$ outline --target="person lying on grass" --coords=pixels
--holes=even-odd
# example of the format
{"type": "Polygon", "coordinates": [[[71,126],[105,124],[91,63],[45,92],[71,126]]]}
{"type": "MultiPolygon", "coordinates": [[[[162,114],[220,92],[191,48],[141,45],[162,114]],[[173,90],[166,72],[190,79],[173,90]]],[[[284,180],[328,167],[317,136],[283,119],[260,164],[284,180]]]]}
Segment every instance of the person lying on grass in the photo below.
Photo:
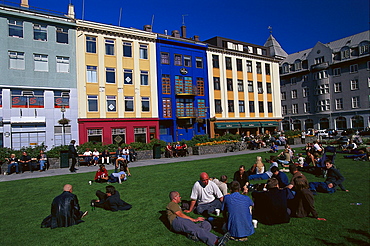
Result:
{"type": "Polygon", "coordinates": [[[120,195],[118,191],[116,190],[114,186],[110,185],[109,185],[107,186],[106,187],[106,193],[103,192],[99,190],[96,191],[96,196],[100,199],[98,200],[92,200],[91,203],[92,206],[97,207],[103,208],[106,210],[114,211],[123,210],[128,210],[132,208],[132,205],[131,205],[120,199],[120,195]]]}

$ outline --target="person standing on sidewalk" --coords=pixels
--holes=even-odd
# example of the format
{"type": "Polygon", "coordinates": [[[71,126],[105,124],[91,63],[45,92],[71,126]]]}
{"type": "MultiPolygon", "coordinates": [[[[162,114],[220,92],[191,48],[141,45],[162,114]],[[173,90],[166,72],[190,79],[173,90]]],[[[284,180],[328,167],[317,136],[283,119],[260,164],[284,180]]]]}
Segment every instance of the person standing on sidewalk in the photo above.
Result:
{"type": "Polygon", "coordinates": [[[77,160],[75,159],[79,156],[78,155],[77,151],[74,145],[76,141],[75,140],[71,140],[68,150],[68,157],[72,159],[72,163],[70,168],[70,172],[76,172],[77,169],[75,167],[77,160]]]}

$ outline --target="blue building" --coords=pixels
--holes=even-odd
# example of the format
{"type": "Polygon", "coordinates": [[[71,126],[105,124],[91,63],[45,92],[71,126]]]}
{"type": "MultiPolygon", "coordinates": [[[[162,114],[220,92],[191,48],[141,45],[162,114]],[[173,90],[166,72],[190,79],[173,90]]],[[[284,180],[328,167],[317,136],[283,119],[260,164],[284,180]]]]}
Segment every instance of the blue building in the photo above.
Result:
{"type": "Polygon", "coordinates": [[[196,135],[208,134],[207,124],[209,116],[208,74],[207,69],[206,54],[207,44],[199,42],[199,38],[196,35],[193,40],[186,38],[185,31],[185,26],[182,26],[183,33],[180,38],[179,31],[173,31],[171,36],[158,34],[156,47],[157,53],[158,99],[160,126],[160,139],[169,142],[185,140],[190,140],[196,135]]]}

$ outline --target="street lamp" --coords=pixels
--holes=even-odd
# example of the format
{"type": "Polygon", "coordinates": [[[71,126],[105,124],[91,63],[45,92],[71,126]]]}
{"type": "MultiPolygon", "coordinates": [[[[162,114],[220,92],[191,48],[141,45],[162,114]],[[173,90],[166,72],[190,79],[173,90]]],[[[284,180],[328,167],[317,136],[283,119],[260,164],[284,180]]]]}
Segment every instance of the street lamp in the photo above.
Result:
{"type": "Polygon", "coordinates": [[[65,117],[66,108],[65,106],[61,106],[60,110],[61,110],[62,115],[62,119],[61,119],[57,122],[62,125],[62,129],[63,141],[63,145],[66,145],[65,132],[65,125],[69,124],[70,120],[66,118],[65,117]]]}

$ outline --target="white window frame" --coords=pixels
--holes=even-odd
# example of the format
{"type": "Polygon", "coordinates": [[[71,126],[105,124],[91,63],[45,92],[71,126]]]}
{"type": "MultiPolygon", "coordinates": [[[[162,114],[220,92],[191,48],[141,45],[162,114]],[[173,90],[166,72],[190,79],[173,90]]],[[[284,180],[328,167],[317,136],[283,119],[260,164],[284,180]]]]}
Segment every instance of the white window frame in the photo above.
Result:
{"type": "Polygon", "coordinates": [[[106,98],[107,108],[107,112],[117,112],[117,107],[116,96],[112,95],[107,95],[106,98]]]}
{"type": "Polygon", "coordinates": [[[33,24],[33,30],[34,36],[34,40],[43,41],[47,41],[47,25],[35,24],[33,24]],[[40,39],[36,39],[35,37],[36,33],[45,34],[45,38],[40,39]]]}
{"type": "Polygon", "coordinates": [[[144,86],[148,86],[149,84],[149,72],[147,71],[141,71],[140,74],[140,85],[144,86]]]}
{"type": "Polygon", "coordinates": [[[148,97],[142,97],[141,99],[141,103],[142,105],[141,106],[142,112],[150,112],[150,98],[148,97]],[[144,110],[143,107],[144,109],[144,102],[147,103],[148,103],[148,110],[144,110]]]}
{"type": "Polygon", "coordinates": [[[358,71],[358,64],[352,64],[354,65],[350,65],[350,73],[357,73],[358,71]]]}
{"type": "Polygon", "coordinates": [[[335,106],[336,110],[344,109],[343,108],[343,99],[342,98],[339,98],[335,99],[335,106]]]}
{"type": "Polygon", "coordinates": [[[298,104],[292,104],[292,114],[298,114],[298,104]]]}
{"type": "Polygon", "coordinates": [[[34,54],[34,71],[47,72],[48,72],[48,55],[40,54],[34,54]]]}
{"type": "Polygon", "coordinates": [[[87,111],[90,112],[98,112],[99,110],[98,96],[96,95],[87,95],[87,111]],[[88,102],[95,102],[96,104],[96,110],[90,110],[90,105],[89,107],[90,103],[88,102]]]}
{"type": "Polygon", "coordinates": [[[334,83],[334,92],[339,93],[337,92],[342,92],[342,87],[341,82],[336,82],[338,83],[334,83]]]}
{"type": "Polygon", "coordinates": [[[115,40],[111,39],[105,39],[105,55],[114,56],[115,54],[115,40]],[[112,53],[110,52],[113,51],[112,53]]]}
{"type": "Polygon", "coordinates": [[[116,70],[115,68],[107,67],[105,68],[106,76],[105,82],[108,84],[115,84],[116,82],[116,70]],[[108,73],[114,73],[114,82],[109,81],[108,83],[108,73]]]}
{"type": "Polygon", "coordinates": [[[354,98],[353,96],[351,100],[352,104],[352,108],[360,108],[360,100],[359,96],[355,96],[354,98]]]}
{"type": "Polygon", "coordinates": [[[57,72],[62,73],[69,73],[70,71],[69,72],[70,66],[70,58],[68,57],[57,56],[56,58],[57,68],[57,72]]]}
{"type": "Polygon", "coordinates": [[[140,58],[141,59],[148,59],[148,45],[146,44],[140,44],[139,50],[140,58]]]}
{"type": "Polygon", "coordinates": [[[9,69],[13,69],[24,70],[25,68],[25,56],[24,52],[10,51],[8,51],[9,61],[9,69]]]}
{"type": "Polygon", "coordinates": [[[292,99],[296,99],[297,97],[297,90],[292,90],[291,93],[291,97],[292,99]]]}
{"type": "Polygon", "coordinates": [[[358,79],[354,79],[350,81],[350,84],[351,90],[358,90],[359,88],[359,86],[358,79]]]}
{"type": "Polygon", "coordinates": [[[341,68],[334,68],[333,71],[333,76],[341,76],[341,68]]]}
{"type": "Polygon", "coordinates": [[[97,80],[98,77],[97,76],[97,66],[86,66],[86,82],[89,83],[95,83],[99,82],[97,80]]]}

